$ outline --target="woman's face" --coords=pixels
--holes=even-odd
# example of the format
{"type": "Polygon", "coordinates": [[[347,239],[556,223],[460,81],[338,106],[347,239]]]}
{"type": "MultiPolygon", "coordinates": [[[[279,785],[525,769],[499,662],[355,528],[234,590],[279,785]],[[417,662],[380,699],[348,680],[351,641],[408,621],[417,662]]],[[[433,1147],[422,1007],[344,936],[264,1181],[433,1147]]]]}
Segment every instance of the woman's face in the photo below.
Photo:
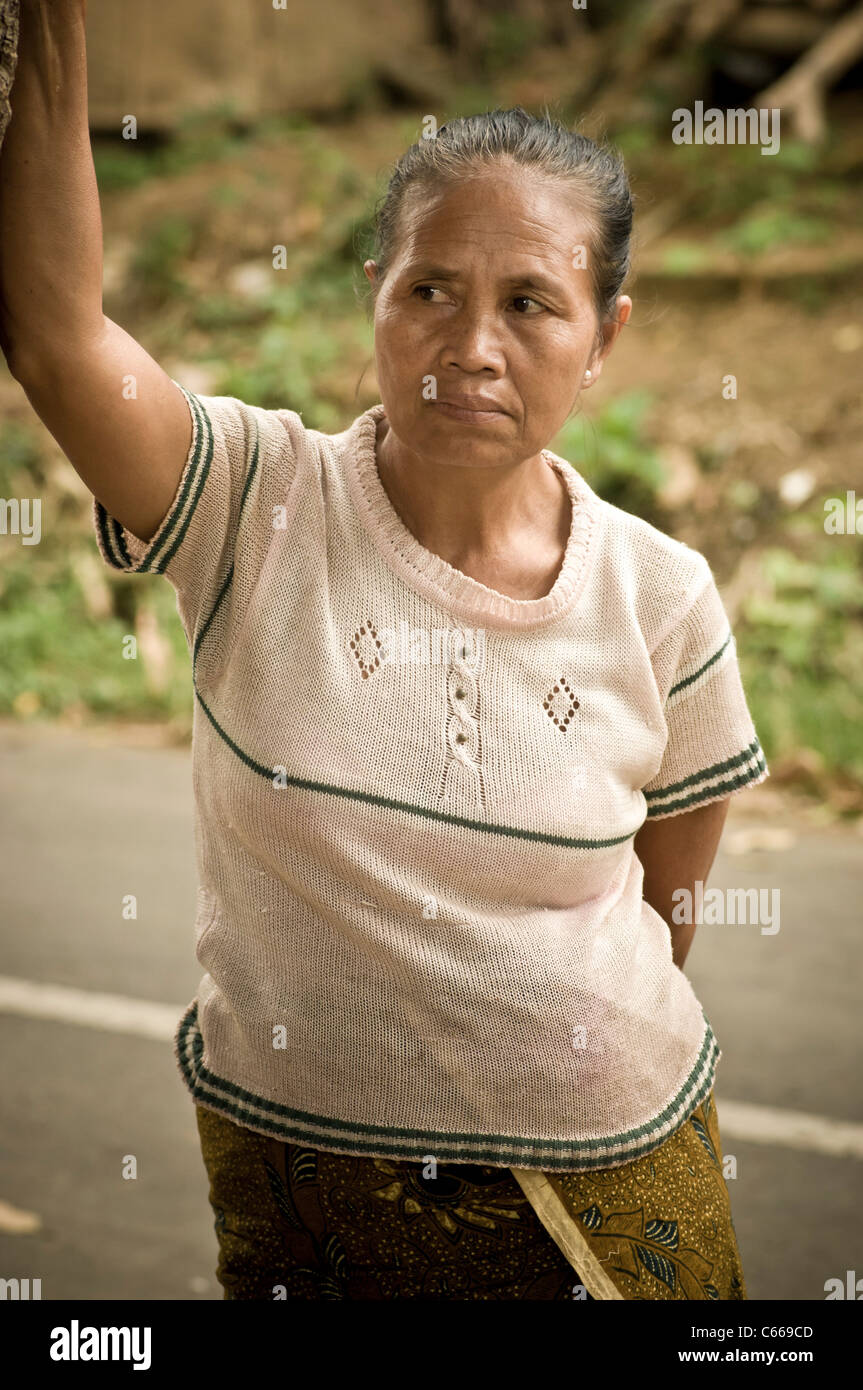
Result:
{"type": "MultiPolygon", "coordinates": [[[[379,389],[390,428],[403,447],[425,460],[476,467],[515,464],[533,456],[550,443],[574,407],[587,367],[595,381],[620,327],[607,324],[600,342],[586,258],[590,255],[592,228],[564,188],[518,167],[497,165],[466,181],[433,193],[412,191],[403,203],[398,250],[378,290],[375,306],[375,352],[379,389]]],[[[623,295],[618,301],[618,320],[626,322],[632,302],[623,295]]],[[[364,271],[374,284],[378,268],[369,260],[364,271]]]]}

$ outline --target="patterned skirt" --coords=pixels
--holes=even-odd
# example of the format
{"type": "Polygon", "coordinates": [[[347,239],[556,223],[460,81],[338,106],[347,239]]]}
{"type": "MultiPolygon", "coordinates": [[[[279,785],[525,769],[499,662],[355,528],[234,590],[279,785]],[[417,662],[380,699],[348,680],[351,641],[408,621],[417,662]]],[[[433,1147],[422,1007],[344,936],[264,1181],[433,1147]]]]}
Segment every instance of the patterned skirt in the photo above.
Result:
{"type": "Polygon", "coordinates": [[[447,1300],[578,1299],[687,1300],[746,1299],[746,1292],[725,1180],[717,1116],[711,1092],[690,1118],[653,1153],[621,1167],[585,1173],[555,1173],[466,1164],[424,1164],[418,1161],[348,1156],[272,1139],[242,1127],[198,1103],[196,1113],[219,1245],[217,1276],[228,1300],[405,1299],[447,1300]]]}

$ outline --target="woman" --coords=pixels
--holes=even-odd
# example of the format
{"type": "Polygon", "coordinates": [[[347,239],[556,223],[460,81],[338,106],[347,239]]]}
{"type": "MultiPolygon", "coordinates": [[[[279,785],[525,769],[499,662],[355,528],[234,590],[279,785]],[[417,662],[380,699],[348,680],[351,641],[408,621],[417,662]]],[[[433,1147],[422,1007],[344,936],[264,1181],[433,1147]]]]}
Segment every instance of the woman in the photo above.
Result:
{"type": "Polygon", "coordinates": [[[129,573],[164,573],[174,586],[192,657],[196,701],[193,755],[200,885],[196,952],[207,973],[177,1032],[176,1057],[196,1110],[220,1245],[219,1275],[227,1298],[744,1299],[712,1093],[719,1046],[682,969],[695,927],[672,921],[672,894],[708,877],[732,793],[768,775],[744,697],[727,619],[704,557],[602,500],[548,445],[600,370],[627,318],[631,197],[619,160],[583,137],[515,110],[451,122],[400,159],[377,219],[378,253],[364,265],[372,292],[380,403],[334,437],[307,429],[296,413],[186,392],[101,310],[100,210],[87,137],[83,4],[25,5],[14,113],[2,165],[2,336],[11,371],[92,492],[98,545],[107,564],[129,573]]]}

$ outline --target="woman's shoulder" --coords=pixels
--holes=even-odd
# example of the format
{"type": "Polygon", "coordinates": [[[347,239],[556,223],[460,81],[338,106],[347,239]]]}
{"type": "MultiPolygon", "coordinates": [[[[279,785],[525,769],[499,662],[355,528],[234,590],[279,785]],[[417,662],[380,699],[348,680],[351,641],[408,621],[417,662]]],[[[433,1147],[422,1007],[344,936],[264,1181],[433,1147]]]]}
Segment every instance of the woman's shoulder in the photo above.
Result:
{"type": "Polygon", "coordinates": [[[195,434],[205,454],[212,443],[222,448],[231,460],[238,459],[245,468],[257,457],[265,457],[268,461],[309,465],[319,471],[327,458],[338,457],[355,446],[363,423],[372,412],[363,412],[340,430],[330,431],[310,425],[302,412],[287,405],[273,406],[252,402],[226,392],[209,394],[197,391],[172,378],[187,399],[195,428],[195,434]]]}
{"type": "Polygon", "coordinates": [[[677,616],[688,610],[709,587],[716,587],[710,564],[704,554],[683,541],[668,534],[643,518],[598,497],[597,510],[602,522],[602,543],[599,547],[599,574],[606,582],[612,579],[638,613],[644,631],[658,637],[677,616]]]}
{"type": "Polygon", "coordinates": [[[598,550],[608,564],[628,573],[633,582],[651,584],[667,579],[676,585],[705,584],[710,574],[710,566],[704,555],[681,540],[670,535],[640,516],[611,503],[594,490],[585,476],[569,461],[547,449],[546,453],[559,465],[565,466],[575,477],[574,495],[583,501],[586,515],[590,520],[592,530],[597,520],[603,538],[598,550]]]}
{"type": "Polygon", "coordinates": [[[570,468],[576,477],[575,494],[584,500],[586,512],[601,525],[602,541],[597,550],[607,565],[612,566],[637,585],[684,588],[694,585],[703,587],[711,575],[709,562],[701,552],[665,532],[644,518],[606,500],[592,488],[586,478],[568,461],[552,455],[554,459],[570,468]]]}
{"type": "Polygon", "coordinates": [[[661,563],[697,576],[703,576],[710,566],[705,556],[686,542],[669,534],[639,515],[627,511],[600,498],[599,505],[606,518],[606,524],[611,534],[619,537],[619,543],[635,564],[654,566],[661,563]]]}
{"type": "Polygon", "coordinates": [[[304,423],[300,413],[287,407],[271,407],[242,399],[230,393],[209,394],[196,391],[176,380],[174,384],[178,386],[186,397],[194,414],[197,409],[211,424],[218,425],[225,435],[232,436],[253,434],[264,430],[287,445],[291,442],[299,443],[303,436],[313,433],[304,423]]]}

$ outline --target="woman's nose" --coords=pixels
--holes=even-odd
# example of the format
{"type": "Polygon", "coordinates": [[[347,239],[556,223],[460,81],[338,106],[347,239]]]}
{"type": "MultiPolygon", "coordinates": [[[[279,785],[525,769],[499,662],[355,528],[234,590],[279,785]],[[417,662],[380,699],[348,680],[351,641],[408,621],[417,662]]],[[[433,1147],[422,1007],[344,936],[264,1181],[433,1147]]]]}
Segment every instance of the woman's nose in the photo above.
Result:
{"type": "Polygon", "coordinates": [[[444,360],[445,366],[458,368],[467,372],[475,372],[487,369],[500,373],[505,365],[502,338],[502,328],[497,313],[489,311],[462,312],[449,321],[444,360]]]}

